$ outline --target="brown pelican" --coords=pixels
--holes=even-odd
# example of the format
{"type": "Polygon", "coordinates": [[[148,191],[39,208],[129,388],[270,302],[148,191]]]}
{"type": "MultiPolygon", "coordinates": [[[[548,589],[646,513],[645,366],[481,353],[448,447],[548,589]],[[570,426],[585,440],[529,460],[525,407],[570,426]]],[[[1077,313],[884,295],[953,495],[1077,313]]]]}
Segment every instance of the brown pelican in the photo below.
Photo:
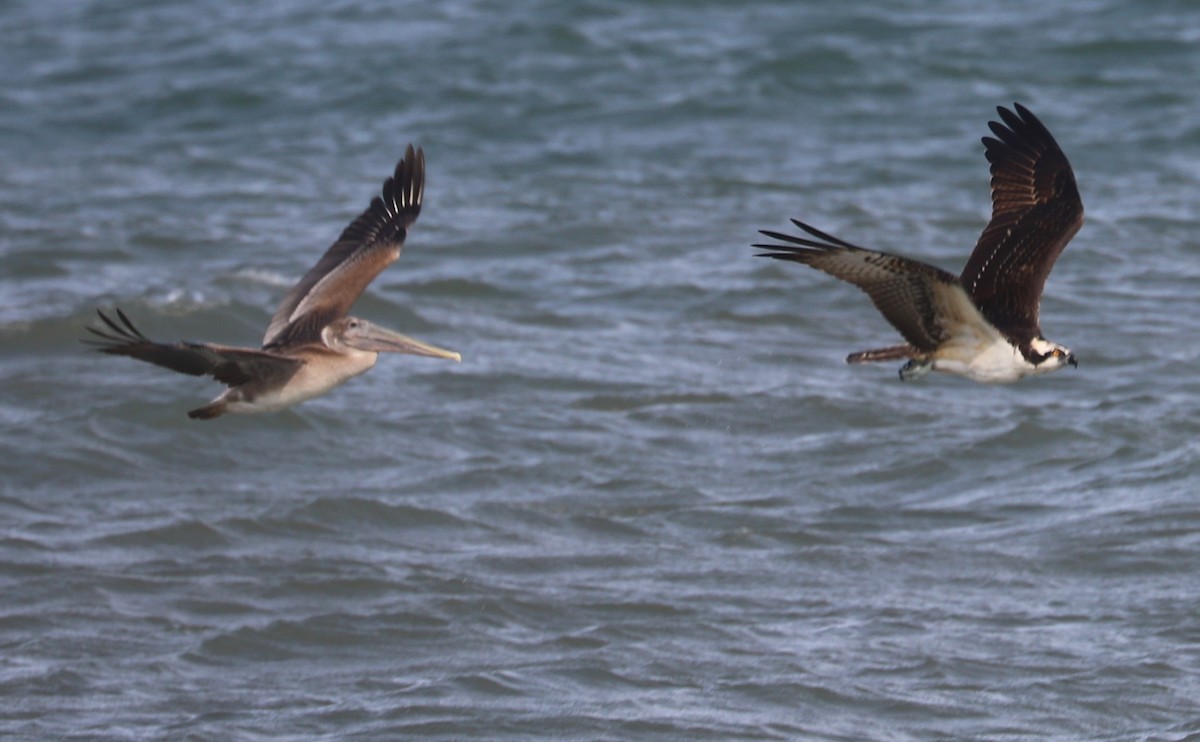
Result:
{"type": "Polygon", "coordinates": [[[1014,103],[1014,112],[999,106],[1000,121],[988,124],[995,137],[984,137],[985,155],[991,166],[992,216],[959,277],[923,262],[854,245],[797,220],[791,220],[808,238],[764,230],[760,233],[786,244],[756,244],[771,251],[762,256],[806,264],[859,287],[908,342],[902,345],[850,354],[848,364],[910,358],[900,370],[901,380],[918,378],[932,370],[960,375],[980,383],[1006,383],[1078,364],[1070,349],[1046,339],[1039,326],[1039,308],[1044,285],[1054,263],[1083,223],[1083,207],[1070,163],[1046,127],[1025,107],[1014,103]]]}
{"type": "Polygon", "coordinates": [[[260,349],[191,342],[162,343],[147,339],[118,307],[115,319],[97,310],[106,328],[86,328],[101,340],[84,340],[104,353],[127,356],[195,376],[208,375],[229,387],[210,403],[188,412],[189,418],[210,419],[226,413],[252,413],[276,411],[326,393],[334,387],[372,368],[382,351],[460,360],[460,354],[433,346],[348,315],[349,310],[371,281],[399,256],[408,229],[419,216],[423,196],[425,168],[423,151],[409,145],[393,176],[384,183],[381,194],[346,229],[311,270],[286,294],[271,320],[260,349]]]}

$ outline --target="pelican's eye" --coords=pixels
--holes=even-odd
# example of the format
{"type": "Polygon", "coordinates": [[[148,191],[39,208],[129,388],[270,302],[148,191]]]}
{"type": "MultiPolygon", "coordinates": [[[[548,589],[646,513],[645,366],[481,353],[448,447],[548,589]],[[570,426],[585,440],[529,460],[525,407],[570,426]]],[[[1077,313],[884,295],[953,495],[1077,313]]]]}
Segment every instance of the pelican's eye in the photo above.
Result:
{"type": "Polygon", "coordinates": [[[359,324],[357,321],[353,320],[349,323],[349,328],[357,328],[359,324]]]}

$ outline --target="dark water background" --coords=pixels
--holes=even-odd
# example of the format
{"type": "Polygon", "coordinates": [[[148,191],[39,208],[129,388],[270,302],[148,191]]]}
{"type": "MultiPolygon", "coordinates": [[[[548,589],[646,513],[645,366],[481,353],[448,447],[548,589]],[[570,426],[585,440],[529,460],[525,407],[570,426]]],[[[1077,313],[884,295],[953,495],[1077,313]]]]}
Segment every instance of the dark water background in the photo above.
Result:
{"type": "Polygon", "coordinates": [[[126,3],[53,0],[0,4],[0,736],[15,739],[1184,739],[1200,736],[1200,476],[1197,411],[1200,160],[1200,11],[1192,2],[740,2],[126,3]],[[1053,131],[1075,166],[1089,219],[1052,274],[1042,316],[1046,334],[1076,351],[1080,368],[1009,387],[986,387],[939,375],[902,385],[891,365],[847,368],[844,355],[896,337],[857,291],[808,269],[751,258],[756,232],[799,216],[850,240],[960,269],[988,215],[987,171],[979,140],[999,103],[1029,105],[1053,131]],[[280,296],[366,204],[410,140],[427,150],[427,203],[402,257],[360,300],[355,313],[462,353],[462,365],[395,356],[330,395],[277,415],[191,422],[183,414],[219,391],[213,383],[83,351],[76,342],[97,306],[121,305],[151,336],[256,344],[280,296]]]}

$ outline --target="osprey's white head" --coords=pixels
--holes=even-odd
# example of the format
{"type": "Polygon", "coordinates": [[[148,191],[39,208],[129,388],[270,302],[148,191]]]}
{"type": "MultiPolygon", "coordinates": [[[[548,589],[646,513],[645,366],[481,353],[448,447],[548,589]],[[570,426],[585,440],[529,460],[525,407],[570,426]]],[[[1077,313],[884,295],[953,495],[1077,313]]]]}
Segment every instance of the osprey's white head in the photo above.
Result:
{"type": "Polygon", "coordinates": [[[1028,362],[1034,366],[1033,374],[1042,374],[1057,370],[1067,365],[1077,368],[1077,362],[1073,353],[1066,347],[1049,341],[1039,336],[1029,342],[1028,351],[1024,353],[1028,362]]]}

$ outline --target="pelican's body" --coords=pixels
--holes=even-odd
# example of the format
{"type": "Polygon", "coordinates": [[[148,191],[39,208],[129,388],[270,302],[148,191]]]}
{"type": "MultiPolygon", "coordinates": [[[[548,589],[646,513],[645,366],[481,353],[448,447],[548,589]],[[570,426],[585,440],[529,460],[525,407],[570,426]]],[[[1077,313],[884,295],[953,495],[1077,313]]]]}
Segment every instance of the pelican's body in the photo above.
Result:
{"type": "Polygon", "coordinates": [[[351,348],[336,351],[323,344],[312,344],[287,350],[287,358],[297,361],[289,377],[281,384],[277,379],[269,377],[257,379],[227,389],[209,405],[194,411],[193,417],[206,417],[208,412],[247,413],[274,412],[325,394],[340,384],[373,368],[379,353],[351,348]]]}
{"type": "Polygon", "coordinates": [[[355,350],[349,353],[335,353],[321,346],[311,346],[291,355],[302,362],[285,384],[251,383],[226,389],[212,404],[196,411],[195,417],[204,417],[209,407],[227,413],[245,413],[274,412],[322,395],[348,380],[369,370],[375,365],[379,353],[355,350]]]}
{"type": "Polygon", "coordinates": [[[407,231],[419,215],[424,189],[424,154],[411,146],[368,209],[346,228],[337,242],[283,299],[268,328],[261,349],[224,346],[208,343],[158,343],[143,336],[119,308],[116,320],[99,313],[108,330],[88,329],[102,340],[93,342],[101,352],[132,357],[191,375],[208,375],[230,387],[210,403],[187,413],[191,418],[208,419],[228,413],[274,412],[320,395],[375,366],[379,352],[393,352],[460,360],[460,355],[419,341],[346,314],[363,290],[386,266],[398,259],[407,231]]]}

